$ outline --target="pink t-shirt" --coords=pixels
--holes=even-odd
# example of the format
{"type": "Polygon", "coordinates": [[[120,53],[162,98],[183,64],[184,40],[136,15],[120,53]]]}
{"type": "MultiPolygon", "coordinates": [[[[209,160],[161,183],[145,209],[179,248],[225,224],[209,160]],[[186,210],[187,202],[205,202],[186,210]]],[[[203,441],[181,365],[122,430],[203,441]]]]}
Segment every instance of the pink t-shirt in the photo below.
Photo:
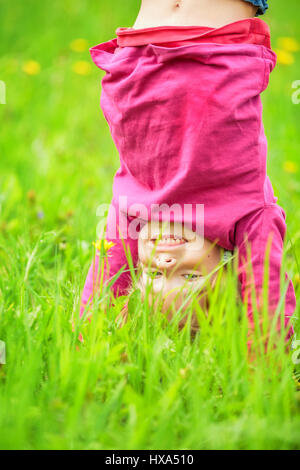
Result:
{"type": "Polygon", "coordinates": [[[129,28],[118,28],[116,31],[118,47],[137,46],[146,45],[151,43],[163,45],[165,44],[169,47],[185,46],[189,44],[198,44],[206,42],[210,42],[218,44],[237,44],[239,43],[263,45],[268,48],[271,48],[269,27],[266,23],[256,18],[251,18],[231,23],[218,28],[214,28],[202,26],[163,26],[139,29],[129,28]]]}
{"type": "MultiPolygon", "coordinates": [[[[128,207],[140,202],[149,207],[154,204],[205,204],[205,236],[211,240],[217,240],[225,249],[232,250],[235,245],[235,225],[244,216],[268,203],[276,202],[266,171],[267,143],[262,123],[262,107],[260,93],[267,87],[270,72],[275,65],[276,57],[272,50],[261,44],[269,41],[268,25],[257,17],[236,22],[221,28],[211,29],[197,36],[202,42],[173,47],[169,47],[148,43],[144,45],[123,47],[116,52],[121,36],[123,44],[137,35],[141,39],[142,31],[118,31],[118,38],[91,48],[92,59],[106,74],[102,81],[101,106],[120,156],[120,167],[114,176],[113,191],[113,204],[118,206],[121,197],[126,195],[128,207]],[[258,44],[243,42],[227,44],[225,38],[234,36],[233,30],[243,37],[248,30],[250,36],[257,38],[258,44]],[[212,38],[223,36],[223,44],[211,42],[212,38]],[[257,29],[259,34],[252,34],[257,29]]],[[[135,218],[135,212],[126,214],[135,218]]],[[[155,29],[151,27],[151,37],[155,29]]]]}

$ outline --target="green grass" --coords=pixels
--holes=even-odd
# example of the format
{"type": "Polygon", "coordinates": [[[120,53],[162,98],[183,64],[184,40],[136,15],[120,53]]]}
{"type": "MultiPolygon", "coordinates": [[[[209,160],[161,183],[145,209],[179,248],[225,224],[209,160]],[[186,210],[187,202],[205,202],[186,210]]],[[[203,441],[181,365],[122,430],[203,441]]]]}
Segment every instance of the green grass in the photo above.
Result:
{"type": "MultiPolygon", "coordinates": [[[[111,2],[102,0],[55,1],[17,0],[14,4],[0,0],[1,33],[0,50],[0,78],[7,86],[6,105],[0,105],[0,337],[7,345],[7,365],[0,367],[0,448],[29,449],[151,449],[251,449],[300,449],[300,402],[292,376],[294,366],[290,354],[285,354],[283,343],[251,364],[247,361],[245,315],[241,306],[236,304],[235,274],[228,275],[227,290],[217,289],[211,296],[210,319],[201,318],[201,333],[192,342],[187,329],[178,334],[175,324],[165,324],[161,316],[151,316],[146,302],[141,302],[137,292],[130,301],[130,321],[122,328],[117,328],[115,320],[125,300],[121,297],[112,308],[106,308],[109,299],[103,292],[91,323],[85,320],[72,331],[72,323],[78,316],[80,294],[93,253],[92,241],[96,238],[96,209],[99,204],[110,201],[112,178],[118,166],[118,156],[98,105],[101,73],[92,64],[89,75],[78,75],[73,71],[74,62],[90,60],[88,50],[79,53],[70,49],[70,41],[84,37],[90,46],[112,38],[117,26],[132,26],[138,7],[133,0],[111,2]],[[22,69],[30,59],[40,63],[40,74],[29,75],[22,69]],[[85,342],[78,349],[78,330],[83,331],[85,342]]],[[[300,106],[292,103],[292,82],[299,79],[300,51],[293,53],[294,65],[279,64],[272,74],[269,89],[263,94],[265,127],[269,143],[268,169],[279,204],[285,209],[288,227],[284,266],[294,281],[299,302],[300,141],[299,136],[300,106]]],[[[300,21],[298,0],[292,0],[285,4],[279,0],[270,0],[271,8],[265,18],[270,25],[275,48],[281,35],[299,38],[300,21]]],[[[299,339],[299,320],[296,311],[294,323],[299,339]]]]}

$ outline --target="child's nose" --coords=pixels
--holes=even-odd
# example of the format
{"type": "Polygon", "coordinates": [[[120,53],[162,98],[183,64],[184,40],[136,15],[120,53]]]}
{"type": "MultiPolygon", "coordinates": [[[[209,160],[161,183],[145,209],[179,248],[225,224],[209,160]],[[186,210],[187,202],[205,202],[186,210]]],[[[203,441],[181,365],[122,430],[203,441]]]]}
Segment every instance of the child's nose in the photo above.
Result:
{"type": "Polygon", "coordinates": [[[166,255],[161,255],[157,256],[156,261],[157,267],[161,269],[165,269],[173,267],[176,263],[176,259],[173,257],[169,255],[165,254],[166,255]]]}

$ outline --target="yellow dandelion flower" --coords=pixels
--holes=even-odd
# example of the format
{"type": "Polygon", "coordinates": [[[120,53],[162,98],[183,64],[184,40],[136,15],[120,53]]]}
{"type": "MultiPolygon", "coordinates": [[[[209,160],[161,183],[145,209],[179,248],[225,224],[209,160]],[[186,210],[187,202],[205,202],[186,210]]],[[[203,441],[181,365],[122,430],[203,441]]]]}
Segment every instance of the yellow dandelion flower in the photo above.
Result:
{"type": "Polygon", "coordinates": [[[85,39],[79,38],[72,41],[71,40],[70,46],[71,50],[72,50],[75,52],[83,52],[87,50],[88,48],[88,41],[85,39]]]}
{"type": "Polygon", "coordinates": [[[111,249],[112,247],[116,245],[116,244],[110,241],[110,242],[106,240],[104,240],[104,249],[107,251],[111,249]]]}
{"type": "Polygon", "coordinates": [[[298,165],[295,162],[291,161],[287,161],[283,163],[283,168],[286,173],[290,173],[293,174],[297,173],[298,169],[298,165]]]}
{"type": "Polygon", "coordinates": [[[277,60],[279,64],[286,65],[292,65],[295,61],[294,56],[289,52],[285,50],[281,49],[275,49],[275,52],[277,56],[277,60]]]}
{"type": "Polygon", "coordinates": [[[73,71],[78,74],[84,76],[89,75],[89,74],[91,70],[91,65],[89,62],[85,61],[78,61],[73,64],[73,71]]]}
{"type": "Polygon", "coordinates": [[[95,247],[97,251],[101,251],[101,249],[102,241],[100,240],[95,241],[97,242],[93,242],[93,244],[95,247]]]}
{"type": "Polygon", "coordinates": [[[96,248],[97,251],[101,252],[102,247],[103,245],[103,250],[105,253],[111,249],[111,248],[116,244],[110,241],[100,239],[95,242],[93,242],[93,244],[96,248]]]}
{"type": "Polygon", "coordinates": [[[282,49],[286,51],[295,52],[299,50],[300,48],[300,44],[295,38],[289,37],[279,37],[277,43],[278,41],[278,46],[282,49]]]}
{"type": "Polygon", "coordinates": [[[36,61],[32,60],[29,60],[24,63],[22,67],[23,72],[24,72],[29,75],[36,75],[40,73],[41,68],[40,64],[36,61]]]}
{"type": "Polygon", "coordinates": [[[300,284],[300,275],[298,272],[296,275],[295,273],[294,280],[295,284],[300,284]]]}

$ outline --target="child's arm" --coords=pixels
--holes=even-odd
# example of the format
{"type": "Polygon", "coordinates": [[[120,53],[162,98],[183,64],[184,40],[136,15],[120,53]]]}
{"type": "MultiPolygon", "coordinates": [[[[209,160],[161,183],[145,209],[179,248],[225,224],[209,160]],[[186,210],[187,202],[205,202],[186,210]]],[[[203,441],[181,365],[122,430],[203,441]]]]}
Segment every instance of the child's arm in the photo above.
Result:
{"type": "Polygon", "coordinates": [[[119,272],[121,268],[126,268],[110,288],[115,296],[126,295],[127,290],[131,283],[131,278],[126,253],[124,249],[124,244],[127,251],[130,250],[133,266],[137,262],[138,252],[137,241],[129,237],[122,240],[119,234],[118,227],[122,227],[122,231],[126,232],[128,225],[128,218],[123,213],[119,214],[119,210],[111,204],[107,219],[106,236],[106,240],[113,243],[113,246],[109,249],[103,263],[98,252],[96,255],[90,267],[85,283],[81,299],[80,312],[80,316],[82,316],[88,303],[90,307],[95,295],[103,285],[108,282],[119,272]],[[101,271],[104,266],[104,272],[101,271]],[[115,236],[111,235],[115,232],[115,236]]]}
{"type": "MultiPolygon", "coordinates": [[[[251,299],[251,291],[255,288],[260,326],[262,326],[264,272],[265,258],[268,244],[268,240],[272,237],[272,242],[269,253],[268,306],[269,319],[272,320],[274,314],[283,291],[280,288],[280,275],[282,262],[283,248],[283,243],[286,231],[285,216],[284,212],[281,207],[275,204],[268,204],[263,208],[252,213],[238,222],[236,226],[236,232],[235,243],[238,248],[239,254],[239,277],[241,284],[243,301],[247,297],[249,324],[249,338],[250,342],[255,330],[255,324],[253,316],[253,307],[251,299]],[[247,249],[247,245],[251,250],[251,263],[244,262],[249,259],[247,249]],[[244,241],[247,234],[248,243],[244,241]]],[[[292,283],[293,282],[289,281],[287,290],[276,326],[276,330],[280,335],[282,315],[284,318],[284,326],[289,328],[288,337],[294,332],[290,323],[291,317],[295,309],[296,303],[295,295],[292,283]]],[[[271,321],[265,339],[265,345],[267,345],[271,323],[271,321]]],[[[285,281],[288,281],[288,277],[285,273],[285,281]]]]}

